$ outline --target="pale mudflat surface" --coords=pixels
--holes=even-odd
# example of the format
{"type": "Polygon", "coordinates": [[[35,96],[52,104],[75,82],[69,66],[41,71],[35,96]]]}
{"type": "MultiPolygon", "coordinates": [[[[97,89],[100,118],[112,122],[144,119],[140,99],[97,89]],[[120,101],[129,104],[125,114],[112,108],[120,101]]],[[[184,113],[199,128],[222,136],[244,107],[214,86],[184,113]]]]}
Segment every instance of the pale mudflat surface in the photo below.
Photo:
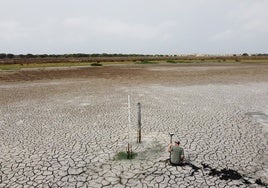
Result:
{"type": "Polygon", "coordinates": [[[268,64],[227,65],[148,65],[95,67],[68,69],[49,69],[0,72],[0,187],[166,187],[263,187],[268,184],[267,143],[268,109],[268,64]],[[174,140],[180,140],[185,150],[186,158],[189,163],[183,166],[177,167],[170,166],[166,161],[170,155],[166,152],[166,147],[169,142],[169,132],[175,132],[174,140]],[[126,150],[128,139],[127,95],[131,95],[131,123],[130,138],[133,145],[133,150],[139,155],[133,160],[114,161],[114,157],[117,152],[126,150]],[[142,106],[142,144],[136,144],[137,105],[139,101],[142,106]]]}

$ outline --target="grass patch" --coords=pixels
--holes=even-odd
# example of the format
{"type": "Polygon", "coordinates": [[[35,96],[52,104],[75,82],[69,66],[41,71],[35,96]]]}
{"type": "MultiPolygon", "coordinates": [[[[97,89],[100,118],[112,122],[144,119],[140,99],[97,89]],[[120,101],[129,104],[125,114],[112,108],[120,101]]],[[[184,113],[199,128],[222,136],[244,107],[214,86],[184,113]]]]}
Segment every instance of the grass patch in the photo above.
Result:
{"type": "Polygon", "coordinates": [[[167,63],[177,64],[182,63],[196,63],[196,60],[166,60],[167,63]]]}
{"type": "Polygon", "coordinates": [[[122,152],[122,151],[118,153],[117,153],[115,157],[114,156],[114,160],[131,160],[135,158],[138,154],[133,152],[132,151],[132,155],[129,159],[128,156],[127,152],[122,152]]]}
{"type": "Polygon", "coordinates": [[[13,65],[0,65],[0,70],[17,70],[21,69],[21,65],[15,64],[13,65]]]}
{"type": "Polygon", "coordinates": [[[142,61],[138,62],[135,62],[135,64],[158,64],[158,62],[150,61],[142,61]]]}
{"type": "Polygon", "coordinates": [[[170,60],[165,61],[168,63],[180,63],[178,61],[170,60]]]}
{"type": "Polygon", "coordinates": [[[37,68],[54,67],[66,67],[85,66],[89,66],[91,65],[87,62],[58,62],[56,63],[36,63],[18,64],[1,64],[0,66],[0,70],[18,70],[24,68],[37,68]]]}

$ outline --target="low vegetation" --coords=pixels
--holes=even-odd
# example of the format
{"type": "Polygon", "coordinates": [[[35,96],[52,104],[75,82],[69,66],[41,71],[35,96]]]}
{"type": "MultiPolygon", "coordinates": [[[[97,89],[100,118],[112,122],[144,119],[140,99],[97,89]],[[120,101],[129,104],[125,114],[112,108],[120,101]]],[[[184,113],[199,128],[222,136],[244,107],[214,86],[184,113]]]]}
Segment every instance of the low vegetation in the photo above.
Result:
{"type": "Polygon", "coordinates": [[[141,62],[136,62],[136,64],[158,64],[160,62],[150,61],[139,61],[141,62]]]}
{"type": "Polygon", "coordinates": [[[193,63],[193,61],[189,61],[179,60],[168,60],[165,62],[174,64],[181,63],[193,63]]]}
{"type": "Polygon", "coordinates": [[[57,63],[37,63],[15,64],[0,64],[0,70],[17,70],[27,68],[38,68],[55,67],[65,67],[82,66],[90,66],[90,63],[80,62],[61,62],[57,63]]]}
{"type": "Polygon", "coordinates": [[[92,63],[91,66],[104,66],[100,63],[98,62],[96,63],[92,63]]]}
{"type": "Polygon", "coordinates": [[[159,64],[168,63],[172,64],[191,63],[268,63],[268,54],[257,54],[249,55],[245,53],[240,55],[224,56],[202,56],[188,55],[184,56],[172,55],[151,55],[129,54],[79,54],[49,55],[45,54],[39,55],[28,54],[24,55],[20,55],[8,54],[0,53],[0,70],[17,70],[25,68],[59,67],[84,66],[101,66],[119,64],[159,64]]]}

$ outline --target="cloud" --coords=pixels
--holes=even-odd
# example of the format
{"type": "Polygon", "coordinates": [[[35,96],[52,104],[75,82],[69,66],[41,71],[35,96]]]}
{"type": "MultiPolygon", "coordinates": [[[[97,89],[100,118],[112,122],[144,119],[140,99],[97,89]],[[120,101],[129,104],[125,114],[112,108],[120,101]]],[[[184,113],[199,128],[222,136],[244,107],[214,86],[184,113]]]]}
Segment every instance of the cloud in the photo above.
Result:
{"type": "Polygon", "coordinates": [[[78,35],[83,34],[86,38],[91,36],[96,37],[105,37],[129,39],[148,40],[164,40],[168,39],[172,37],[171,29],[174,25],[174,23],[170,22],[163,23],[155,25],[125,22],[121,20],[110,19],[104,18],[91,19],[83,18],[69,18],[64,20],[62,24],[65,29],[70,33],[75,33],[78,35]]]}
{"type": "Polygon", "coordinates": [[[238,1],[231,7],[227,10],[224,15],[221,15],[221,18],[216,26],[218,27],[210,27],[210,29],[213,29],[208,38],[209,45],[216,47],[222,51],[229,53],[240,52],[259,53],[268,51],[267,41],[268,42],[267,36],[268,32],[268,26],[266,23],[268,19],[268,14],[266,10],[268,5],[268,1],[261,1],[263,0],[255,1],[246,0],[244,1],[238,1]]]}
{"type": "Polygon", "coordinates": [[[118,20],[112,20],[100,19],[94,24],[96,28],[94,28],[96,32],[102,35],[107,35],[113,37],[136,39],[144,40],[148,40],[165,39],[170,37],[172,35],[162,27],[165,24],[155,25],[150,25],[129,23],[118,20]]]}
{"type": "Polygon", "coordinates": [[[77,28],[79,29],[83,28],[82,29],[87,27],[90,24],[88,19],[84,18],[80,18],[76,17],[77,18],[69,18],[64,20],[62,24],[64,28],[65,27],[71,29],[77,28]]]}
{"type": "Polygon", "coordinates": [[[268,19],[268,15],[267,10],[268,2],[266,1],[261,0],[257,1],[247,1],[238,3],[236,7],[230,11],[227,15],[227,19],[231,22],[233,22],[233,26],[236,30],[240,30],[244,32],[250,32],[253,34],[255,34],[259,32],[267,32],[268,30],[268,25],[266,24],[268,19]]]}
{"type": "Polygon", "coordinates": [[[111,53],[115,52],[146,53],[214,53],[216,48],[218,53],[232,53],[232,51],[246,51],[247,49],[256,52],[267,52],[268,48],[268,23],[267,0],[239,0],[235,1],[227,0],[189,0],[185,1],[171,0],[167,1],[161,0],[150,0],[146,1],[138,0],[134,1],[130,0],[119,0],[115,1],[105,0],[94,1],[88,0],[66,1],[62,0],[56,1],[48,0],[40,2],[28,0],[26,2],[18,1],[3,0],[1,6],[6,7],[0,11],[0,51],[9,51],[14,54],[18,48],[23,50],[19,52],[35,50],[31,53],[41,53],[48,51],[52,53],[85,52],[106,52],[111,53]]]}
{"type": "Polygon", "coordinates": [[[6,41],[15,40],[19,38],[25,38],[29,35],[28,34],[24,28],[22,28],[20,24],[16,21],[0,21],[0,39],[6,41]]]}
{"type": "Polygon", "coordinates": [[[229,29],[222,32],[218,33],[217,33],[211,36],[210,39],[213,41],[222,41],[229,40],[235,37],[233,36],[235,35],[233,31],[229,29]]]}

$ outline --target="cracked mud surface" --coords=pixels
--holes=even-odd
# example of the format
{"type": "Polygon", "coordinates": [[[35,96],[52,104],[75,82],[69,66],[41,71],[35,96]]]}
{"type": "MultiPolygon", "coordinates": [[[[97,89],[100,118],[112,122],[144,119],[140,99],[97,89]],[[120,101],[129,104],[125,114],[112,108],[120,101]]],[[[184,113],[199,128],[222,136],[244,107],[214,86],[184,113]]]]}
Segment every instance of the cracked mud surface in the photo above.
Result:
{"type": "Polygon", "coordinates": [[[56,70],[33,70],[0,72],[0,187],[161,187],[266,187],[268,182],[267,134],[268,118],[268,64],[260,65],[227,65],[213,66],[209,65],[179,66],[165,66],[161,65],[141,66],[121,66],[94,68],[87,68],[56,70]],[[175,132],[174,139],[179,139],[185,150],[187,164],[175,167],[168,164],[166,160],[170,157],[166,150],[170,138],[168,132],[175,132]],[[132,113],[131,138],[134,152],[139,154],[134,160],[112,160],[119,151],[125,151],[128,140],[128,123],[127,94],[131,94],[131,109],[132,113]],[[142,106],[142,144],[136,144],[137,106],[138,101],[142,106]]]}

